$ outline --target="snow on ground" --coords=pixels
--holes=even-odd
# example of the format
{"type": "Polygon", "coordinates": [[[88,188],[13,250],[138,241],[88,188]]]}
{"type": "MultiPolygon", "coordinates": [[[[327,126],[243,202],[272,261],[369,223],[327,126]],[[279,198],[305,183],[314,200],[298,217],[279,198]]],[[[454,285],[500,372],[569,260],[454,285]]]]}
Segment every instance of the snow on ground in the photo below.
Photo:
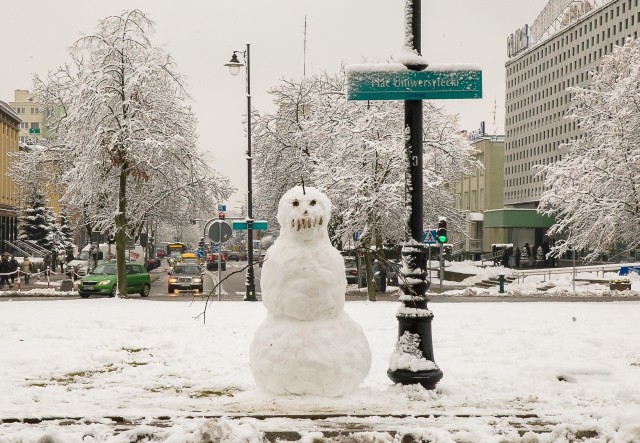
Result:
{"type": "MultiPolygon", "coordinates": [[[[262,302],[213,302],[203,323],[203,303],[149,301],[145,300],[91,299],[87,300],[0,301],[0,420],[0,443],[137,441],[129,434],[118,435],[101,417],[171,417],[171,426],[163,427],[158,441],[177,442],[204,442],[203,434],[220,436],[212,441],[259,441],[258,421],[250,419],[211,421],[187,417],[310,414],[374,415],[366,420],[370,427],[421,432],[438,442],[568,441],[580,431],[595,433],[597,441],[640,442],[640,328],[640,302],[574,303],[432,303],[434,357],[445,375],[435,391],[392,385],[386,374],[397,333],[397,302],[346,302],[346,312],[361,324],[373,351],[373,363],[367,378],[356,392],[341,398],[306,396],[275,396],[256,389],[249,366],[249,347],[254,331],[267,314],[262,302]],[[75,426],[48,424],[34,426],[9,422],[5,419],[36,417],[94,417],[95,421],[75,426]],[[553,431],[523,439],[513,430],[513,423],[530,413],[553,431]],[[419,415],[423,418],[393,418],[390,414],[419,415]]],[[[282,419],[274,419],[264,426],[286,426],[282,419]]],[[[130,432],[144,433],[148,428],[142,425],[130,432]]]]}

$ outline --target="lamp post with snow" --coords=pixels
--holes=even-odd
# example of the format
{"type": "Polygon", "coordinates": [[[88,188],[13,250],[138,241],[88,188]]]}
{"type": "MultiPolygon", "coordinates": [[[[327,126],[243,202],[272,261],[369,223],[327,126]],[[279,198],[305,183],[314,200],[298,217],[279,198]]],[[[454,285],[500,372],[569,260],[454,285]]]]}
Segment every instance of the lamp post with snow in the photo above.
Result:
{"type": "MultiPolygon", "coordinates": [[[[410,173],[411,199],[411,210],[407,227],[411,238],[405,244],[402,249],[403,263],[403,280],[401,287],[404,293],[400,300],[404,306],[396,313],[399,324],[397,349],[405,352],[410,349],[411,355],[420,355],[422,364],[418,367],[407,368],[392,364],[387,373],[392,381],[403,384],[420,384],[428,389],[433,389],[444,374],[435,363],[433,352],[431,325],[433,314],[428,310],[426,293],[430,284],[427,279],[425,246],[421,243],[423,226],[423,100],[405,100],[405,126],[410,133],[406,143],[406,150],[410,173]]],[[[413,0],[405,18],[407,40],[406,45],[421,57],[421,0],[413,0]]],[[[422,71],[428,66],[422,59],[404,63],[410,71],[422,71]]]]}
{"type": "Polygon", "coordinates": [[[245,51],[233,51],[231,59],[225,66],[227,66],[231,75],[238,75],[242,67],[246,65],[246,86],[247,108],[247,171],[248,175],[247,188],[247,215],[246,219],[247,225],[247,255],[248,265],[246,275],[246,291],[244,301],[257,301],[255,287],[255,277],[253,259],[253,231],[252,202],[252,164],[251,149],[252,145],[251,118],[251,101],[250,78],[250,44],[247,42],[245,51]],[[238,53],[242,53],[245,63],[241,63],[238,58],[238,53]]]}

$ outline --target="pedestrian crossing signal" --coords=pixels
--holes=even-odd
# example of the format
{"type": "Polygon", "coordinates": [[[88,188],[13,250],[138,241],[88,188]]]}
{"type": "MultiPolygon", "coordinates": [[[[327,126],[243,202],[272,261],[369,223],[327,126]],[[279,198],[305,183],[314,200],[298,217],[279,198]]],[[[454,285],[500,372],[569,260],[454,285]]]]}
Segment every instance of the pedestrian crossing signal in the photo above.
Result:
{"type": "Polygon", "coordinates": [[[448,239],[447,234],[447,223],[445,219],[441,218],[438,223],[438,226],[436,238],[438,242],[442,244],[446,243],[448,239]]]}

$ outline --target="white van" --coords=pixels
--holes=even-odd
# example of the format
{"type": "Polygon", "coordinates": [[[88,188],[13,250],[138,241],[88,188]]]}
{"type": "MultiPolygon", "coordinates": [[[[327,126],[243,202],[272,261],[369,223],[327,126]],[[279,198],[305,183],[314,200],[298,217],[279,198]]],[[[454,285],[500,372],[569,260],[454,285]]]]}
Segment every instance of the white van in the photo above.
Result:
{"type": "MultiPolygon", "coordinates": [[[[81,251],[73,260],[66,264],[66,271],[67,275],[71,275],[71,271],[74,270],[78,276],[83,276],[87,275],[89,266],[89,252],[92,245],[86,245],[81,251]]],[[[110,245],[107,243],[100,243],[98,246],[98,260],[115,260],[116,256],[116,248],[115,244],[110,245]]],[[[134,249],[130,250],[125,250],[125,257],[127,261],[140,263],[144,264],[144,248],[139,245],[135,245],[134,249]]]]}

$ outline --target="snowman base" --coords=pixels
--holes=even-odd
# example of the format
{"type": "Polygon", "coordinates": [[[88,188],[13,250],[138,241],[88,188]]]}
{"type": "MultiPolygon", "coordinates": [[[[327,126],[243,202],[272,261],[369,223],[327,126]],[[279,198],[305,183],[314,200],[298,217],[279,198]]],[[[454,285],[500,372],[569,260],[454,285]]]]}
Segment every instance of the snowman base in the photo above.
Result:
{"type": "Polygon", "coordinates": [[[342,396],[356,389],[366,376],[371,365],[371,352],[366,338],[360,326],[349,317],[347,313],[343,312],[333,318],[308,321],[301,321],[284,317],[269,316],[257,329],[251,347],[251,369],[257,384],[272,393],[279,394],[334,396],[342,396]]]}

